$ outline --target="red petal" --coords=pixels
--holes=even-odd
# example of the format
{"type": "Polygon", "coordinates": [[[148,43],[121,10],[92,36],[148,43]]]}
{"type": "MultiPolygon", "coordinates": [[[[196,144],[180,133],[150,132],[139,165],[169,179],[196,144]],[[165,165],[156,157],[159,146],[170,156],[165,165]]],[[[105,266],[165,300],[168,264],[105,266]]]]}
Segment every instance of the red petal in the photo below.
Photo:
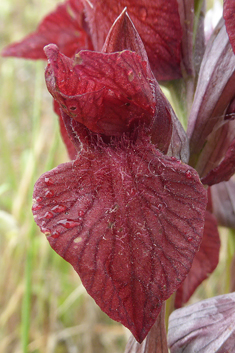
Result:
{"type": "Polygon", "coordinates": [[[63,119],[61,115],[61,111],[58,103],[55,100],[53,101],[54,105],[54,112],[58,115],[60,128],[60,132],[64,143],[67,149],[68,154],[71,160],[76,159],[77,154],[78,152],[75,148],[66,129],[63,119]]]}
{"type": "Polygon", "coordinates": [[[223,14],[225,21],[227,32],[234,52],[235,54],[235,4],[234,0],[224,0],[224,10],[223,14]]]}
{"type": "Polygon", "coordinates": [[[115,21],[110,29],[105,41],[104,45],[102,49],[102,52],[106,53],[119,52],[123,50],[127,50],[134,51],[143,59],[141,60],[148,62],[148,57],[143,43],[134,25],[126,11],[125,8],[120,15],[115,21]]]}
{"type": "Polygon", "coordinates": [[[124,51],[120,53],[107,54],[87,51],[80,52],[76,62],[80,63],[74,66],[73,61],[61,54],[54,45],[48,45],[45,50],[49,60],[49,64],[46,73],[46,80],[49,91],[60,104],[65,113],[84,125],[93,132],[108,135],[120,135],[124,132],[133,128],[133,124],[137,121],[141,119],[142,124],[147,123],[149,126],[155,114],[156,98],[153,90],[155,87],[155,82],[149,79],[146,72],[146,65],[136,53],[128,51],[124,51]]]}
{"type": "Polygon", "coordinates": [[[189,149],[189,142],[185,131],[183,127],[178,119],[174,113],[171,114],[172,126],[172,132],[171,139],[169,147],[167,151],[167,155],[170,156],[176,157],[181,160],[185,163],[188,163],[189,159],[190,152],[189,149]]]}
{"type": "Polygon", "coordinates": [[[233,98],[230,102],[228,107],[226,111],[224,119],[227,120],[231,120],[235,118],[235,98],[233,98]]]}
{"type": "Polygon", "coordinates": [[[188,75],[193,75],[194,73],[193,52],[194,52],[193,47],[193,37],[194,15],[194,0],[178,0],[180,20],[183,34],[182,39],[182,59],[184,67],[188,75]]]}
{"type": "Polygon", "coordinates": [[[152,0],[147,2],[143,0],[123,0],[119,1],[109,0],[92,0],[92,8],[87,0],[84,4],[87,14],[88,22],[91,27],[91,31],[93,43],[96,50],[100,51],[102,48],[109,30],[113,23],[126,6],[127,10],[145,46],[153,72],[158,80],[169,80],[181,77],[180,64],[180,59],[182,32],[178,10],[178,4],[176,0],[152,0]]]}
{"type": "Polygon", "coordinates": [[[210,188],[214,215],[215,215],[219,225],[226,227],[235,228],[235,181],[233,176],[228,182],[224,182],[214,185],[210,188]]]}
{"type": "Polygon", "coordinates": [[[96,301],[103,311],[115,320],[121,322],[130,329],[139,342],[143,340],[156,320],[162,304],[178,287],[189,272],[194,255],[199,247],[202,237],[206,204],[206,192],[194,170],[188,166],[163,155],[150,144],[138,140],[134,146],[128,140],[117,146],[98,146],[93,150],[82,150],[77,160],[61,165],[42,176],[35,184],[33,212],[37,223],[46,235],[53,249],[74,266],[88,292],[96,301]]]}
{"type": "Polygon", "coordinates": [[[61,110],[61,114],[63,121],[64,126],[69,137],[78,154],[83,148],[92,148],[96,147],[99,143],[99,141],[104,141],[102,142],[109,143],[110,139],[103,135],[93,133],[82,124],[70,117],[65,113],[61,110]]]}
{"type": "MultiPolygon", "coordinates": [[[[156,91],[156,97],[158,112],[150,133],[152,141],[162,153],[167,153],[170,143],[173,142],[175,146],[179,145],[172,136],[172,122],[178,120],[175,115],[170,104],[164,96],[155,80],[152,72],[150,68],[147,54],[142,41],[128,14],[126,13],[126,9],[124,9],[120,16],[116,19],[109,32],[104,45],[102,51],[107,53],[126,50],[127,49],[136,52],[147,64],[146,68],[149,79],[153,79],[156,91]]],[[[173,151],[175,156],[179,154],[177,152],[173,151]]],[[[178,127],[179,122],[174,125],[178,127]]],[[[173,132],[175,132],[175,128],[173,132]]],[[[186,136],[185,131],[184,134],[186,136]]]]}
{"type": "Polygon", "coordinates": [[[235,139],[234,139],[231,144],[226,153],[223,160],[222,161],[217,167],[213,169],[204,177],[200,180],[206,185],[213,185],[219,183],[223,181],[228,181],[232,176],[235,172],[235,139]]]}
{"type": "Polygon", "coordinates": [[[217,226],[217,222],[214,216],[210,212],[206,211],[205,223],[203,237],[199,252],[198,252],[194,258],[192,266],[188,275],[185,280],[182,284],[178,289],[176,293],[175,302],[175,307],[179,308],[188,301],[196,289],[208,276],[208,275],[214,271],[217,265],[219,260],[220,240],[218,231],[217,226]]]}
{"type": "Polygon", "coordinates": [[[135,126],[140,124],[147,127],[153,143],[163,152],[167,152],[172,136],[172,121],[177,119],[169,103],[163,94],[157,82],[148,68],[148,64],[139,57],[135,52],[125,51],[109,54],[86,51],[81,51],[76,58],[75,63],[80,62],[74,66],[74,62],[59,52],[57,47],[53,45],[49,45],[45,49],[49,60],[49,64],[46,71],[46,80],[49,91],[58,102],[66,114],[85,126],[90,130],[95,133],[103,134],[107,136],[120,136],[123,132],[132,131],[135,126]]]}
{"type": "Polygon", "coordinates": [[[219,123],[223,120],[226,109],[231,101],[234,97],[235,73],[235,57],[232,51],[223,21],[221,21],[216,28],[207,45],[200,69],[197,87],[193,103],[190,114],[188,125],[188,136],[190,137],[191,155],[195,154],[197,159],[199,154],[206,144],[208,136],[212,133],[214,129],[218,128],[219,123]]]}
{"type": "Polygon", "coordinates": [[[227,152],[227,160],[229,150],[235,138],[235,120],[225,119],[219,128],[215,128],[213,132],[207,137],[206,143],[199,156],[195,168],[198,172],[201,178],[206,176],[211,170],[217,168],[224,159],[227,152]]]}
{"type": "Polygon", "coordinates": [[[235,352],[235,293],[231,293],[229,294],[223,295],[211,298],[183,308],[176,310],[170,315],[168,335],[168,343],[171,353],[201,352],[206,353],[218,353],[235,352]]]}
{"type": "Polygon", "coordinates": [[[130,337],[127,343],[127,345],[124,353],[168,353],[167,338],[166,338],[165,315],[165,303],[163,303],[161,310],[154,325],[152,327],[147,336],[141,344],[138,343],[133,336],[130,337]]]}
{"type": "Polygon", "coordinates": [[[75,2],[70,0],[57,7],[55,11],[46,16],[39,25],[36,31],[26,37],[22,41],[10,45],[5,48],[2,53],[3,56],[12,56],[33,59],[46,59],[43,49],[45,45],[52,43],[57,44],[61,51],[67,56],[72,57],[74,54],[82,49],[91,49],[92,47],[90,40],[86,32],[83,28],[84,15],[83,12],[83,5],[79,0],[75,2]]]}

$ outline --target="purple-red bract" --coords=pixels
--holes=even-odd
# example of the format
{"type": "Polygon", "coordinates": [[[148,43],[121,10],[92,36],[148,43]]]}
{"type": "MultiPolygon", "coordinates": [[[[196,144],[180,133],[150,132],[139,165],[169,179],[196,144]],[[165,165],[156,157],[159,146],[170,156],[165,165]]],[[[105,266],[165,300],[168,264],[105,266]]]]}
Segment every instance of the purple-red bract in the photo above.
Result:
{"type": "Polygon", "coordinates": [[[219,260],[220,240],[217,224],[216,218],[208,211],[206,211],[205,223],[203,236],[201,245],[199,250],[196,254],[193,261],[192,266],[188,275],[180,287],[177,289],[175,299],[175,307],[178,308],[182,307],[190,298],[196,289],[215,269],[217,265],[219,260]]]}

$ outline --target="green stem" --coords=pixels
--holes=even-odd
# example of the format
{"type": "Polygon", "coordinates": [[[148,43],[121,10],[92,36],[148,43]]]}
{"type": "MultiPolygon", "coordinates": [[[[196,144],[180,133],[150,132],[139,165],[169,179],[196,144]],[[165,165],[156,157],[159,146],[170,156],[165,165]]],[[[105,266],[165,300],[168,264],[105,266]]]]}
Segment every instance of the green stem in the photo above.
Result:
{"type": "Polygon", "coordinates": [[[227,250],[226,269],[226,293],[229,293],[231,290],[234,291],[234,286],[235,280],[233,279],[234,277],[234,273],[232,268],[231,267],[232,263],[234,259],[235,253],[235,230],[233,229],[229,229],[228,239],[227,246],[227,250]]]}
{"type": "Polygon", "coordinates": [[[195,45],[195,43],[198,27],[200,17],[200,13],[204,2],[204,0],[194,0],[194,14],[193,37],[193,42],[195,45]]]}
{"type": "Polygon", "coordinates": [[[28,353],[29,334],[30,322],[31,297],[31,278],[32,270],[33,252],[32,241],[31,243],[32,237],[33,232],[31,228],[29,239],[28,249],[27,251],[25,267],[25,288],[22,306],[22,311],[21,316],[22,314],[21,325],[21,338],[22,352],[24,353],[28,353]]]}
{"type": "Polygon", "coordinates": [[[183,79],[181,79],[177,80],[171,81],[166,84],[166,86],[169,90],[171,95],[171,102],[178,118],[185,129],[187,128],[187,120],[188,116],[186,100],[186,88],[185,83],[183,79]]]}
{"type": "Polygon", "coordinates": [[[166,332],[168,331],[168,327],[169,317],[171,313],[175,310],[174,301],[175,303],[175,294],[177,293],[173,293],[170,298],[167,299],[165,303],[166,304],[165,309],[165,320],[166,328],[166,332]]]}

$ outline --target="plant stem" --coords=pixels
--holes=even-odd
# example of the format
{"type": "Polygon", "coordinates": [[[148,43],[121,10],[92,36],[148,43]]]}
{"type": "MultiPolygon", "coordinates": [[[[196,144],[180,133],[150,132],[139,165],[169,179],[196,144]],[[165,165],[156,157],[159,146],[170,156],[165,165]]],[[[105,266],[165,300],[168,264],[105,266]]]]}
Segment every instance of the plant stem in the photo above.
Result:
{"type": "Polygon", "coordinates": [[[175,296],[176,292],[172,294],[171,297],[166,300],[165,305],[166,309],[165,307],[165,319],[166,331],[168,331],[168,323],[170,314],[175,310],[174,301],[175,303],[175,296]]]}
{"type": "Polygon", "coordinates": [[[30,320],[31,288],[31,279],[32,267],[33,253],[32,238],[34,225],[32,225],[32,226],[29,233],[29,241],[26,259],[25,270],[25,288],[22,306],[21,333],[21,337],[22,349],[23,353],[27,353],[28,351],[29,336],[30,320]]]}
{"type": "Polygon", "coordinates": [[[197,32],[198,26],[200,15],[201,10],[204,2],[204,0],[194,0],[194,21],[193,38],[193,43],[195,43],[197,32]]]}
{"type": "Polygon", "coordinates": [[[186,101],[186,88],[185,83],[183,79],[179,79],[179,80],[170,81],[170,82],[166,84],[166,86],[169,90],[171,95],[171,103],[172,103],[177,116],[185,130],[186,130],[187,126],[188,113],[186,101]]]}

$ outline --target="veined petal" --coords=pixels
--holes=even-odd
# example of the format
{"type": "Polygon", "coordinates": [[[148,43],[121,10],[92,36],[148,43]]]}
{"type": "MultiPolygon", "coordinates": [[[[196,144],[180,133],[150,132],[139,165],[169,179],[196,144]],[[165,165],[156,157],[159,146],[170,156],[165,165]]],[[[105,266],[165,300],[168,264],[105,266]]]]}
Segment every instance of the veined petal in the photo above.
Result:
{"type": "MultiPolygon", "coordinates": [[[[119,52],[124,50],[128,50],[136,52],[142,59],[148,63],[148,57],[143,43],[136,29],[127,12],[127,9],[125,8],[112,25],[109,31],[102,49],[102,52],[106,53],[119,52]]],[[[149,76],[151,77],[153,73],[149,72],[149,76]]]]}
{"type": "Polygon", "coordinates": [[[137,30],[143,42],[146,49],[152,70],[158,80],[169,80],[181,77],[180,65],[181,53],[181,47],[182,31],[181,27],[177,0],[160,0],[154,1],[134,0],[120,0],[122,1],[107,0],[97,1],[99,0],[84,1],[84,6],[86,10],[87,18],[89,24],[91,28],[91,35],[95,50],[100,51],[104,45],[105,39],[113,23],[126,6],[127,11],[137,30]]]}
{"type": "Polygon", "coordinates": [[[170,143],[169,147],[167,151],[167,155],[175,157],[181,160],[185,163],[188,163],[189,159],[189,141],[185,131],[179,120],[174,113],[171,114],[172,122],[172,134],[170,143]]]}
{"type": "MultiPolygon", "coordinates": [[[[222,163],[226,162],[226,161],[230,155],[229,151],[232,145],[235,138],[235,121],[231,119],[223,121],[221,124],[216,130],[216,126],[213,132],[208,136],[204,147],[201,152],[196,163],[195,168],[198,172],[201,178],[205,177],[209,173],[216,168],[222,163]]],[[[233,171],[231,175],[234,173],[233,171]]]]}
{"type": "MultiPolygon", "coordinates": [[[[178,148],[177,150],[178,145],[174,137],[176,136],[175,132],[180,124],[170,104],[162,92],[151,70],[149,63],[147,54],[142,41],[125,8],[120,15],[115,21],[108,34],[104,45],[102,51],[108,53],[119,51],[128,50],[136,52],[142,59],[147,64],[146,68],[148,79],[152,79],[152,87],[154,87],[155,92],[157,109],[154,123],[150,132],[152,142],[154,143],[161,152],[166,153],[170,150],[169,155],[173,155],[178,157],[179,153],[178,148]],[[173,152],[169,146],[175,144],[175,149],[173,152]]],[[[185,147],[183,151],[187,151],[185,147]]],[[[186,137],[185,132],[184,135],[186,137]]]]}
{"type": "Polygon", "coordinates": [[[232,176],[235,172],[235,139],[234,139],[228,149],[221,163],[215,168],[210,171],[206,176],[201,179],[202,183],[206,185],[212,185],[217,184],[224,181],[228,181],[232,176]]]}
{"type": "Polygon", "coordinates": [[[162,154],[152,145],[145,140],[138,139],[135,144],[125,140],[114,146],[102,144],[93,149],[82,150],[77,160],[61,165],[40,177],[35,186],[33,211],[36,222],[47,236],[52,248],[75,268],[88,292],[95,300],[102,310],[115,320],[121,322],[130,329],[139,342],[143,340],[154,323],[160,311],[162,303],[176,290],[189,271],[195,254],[198,250],[202,238],[207,197],[204,189],[195,170],[190,167],[162,154]]]}
{"type": "Polygon", "coordinates": [[[223,295],[204,300],[192,305],[176,310],[170,315],[168,335],[168,343],[171,353],[193,353],[191,352],[215,353],[234,352],[235,346],[235,333],[234,329],[235,313],[235,293],[232,293],[223,295]]]}
{"type": "Polygon", "coordinates": [[[75,149],[77,154],[83,149],[92,149],[97,147],[101,142],[101,140],[104,144],[104,142],[108,143],[110,142],[110,138],[101,134],[98,134],[94,133],[87,128],[82,124],[78,122],[69,116],[62,110],[61,111],[61,117],[68,136],[75,149]]]}
{"type": "Polygon", "coordinates": [[[227,31],[231,45],[235,54],[235,2],[232,0],[224,0],[224,10],[223,14],[227,31]]]}
{"type": "Polygon", "coordinates": [[[141,344],[137,342],[133,336],[130,337],[127,343],[126,348],[124,353],[168,353],[168,348],[167,343],[165,323],[165,303],[163,303],[161,310],[158,316],[156,321],[152,327],[148,334],[144,340],[141,344]]]}
{"type": "Polygon", "coordinates": [[[190,298],[199,285],[214,271],[217,265],[219,260],[220,240],[216,219],[210,212],[206,211],[205,223],[203,236],[201,245],[199,250],[196,254],[193,261],[192,266],[188,275],[180,287],[177,289],[175,299],[175,307],[178,308],[182,307],[190,298]]]}
{"type": "Polygon", "coordinates": [[[58,103],[54,100],[53,102],[54,106],[54,112],[57,114],[60,128],[60,132],[64,143],[66,147],[69,158],[72,160],[76,159],[76,158],[78,151],[76,150],[74,145],[71,140],[70,136],[67,131],[62,117],[60,108],[58,103]]]}
{"type": "Polygon", "coordinates": [[[235,228],[235,181],[233,176],[228,182],[224,182],[214,185],[210,188],[211,192],[212,204],[212,210],[214,215],[215,215],[219,225],[226,227],[235,228]]]}
{"type": "Polygon", "coordinates": [[[55,10],[45,17],[39,25],[36,31],[27,36],[21,41],[10,45],[3,49],[2,54],[4,56],[8,56],[21,57],[31,59],[47,59],[43,50],[43,47],[51,43],[57,44],[61,52],[67,56],[72,57],[74,54],[82,49],[92,49],[92,45],[88,34],[84,28],[84,19],[83,6],[80,0],[75,1],[73,0],[69,0],[58,6],[55,10]]]}
{"type": "Polygon", "coordinates": [[[228,105],[234,97],[235,73],[235,56],[232,50],[223,21],[221,20],[210,39],[207,45],[200,69],[198,82],[194,100],[189,118],[188,129],[188,135],[190,139],[191,160],[194,167],[193,159],[198,157],[198,155],[204,146],[207,138],[219,125],[224,119],[224,114],[228,105]]]}
{"type": "Polygon", "coordinates": [[[181,22],[182,32],[182,60],[184,67],[188,75],[193,75],[194,73],[193,54],[193,36],[194,14],[194,0],[178,0],[180,21],[181,22]]]}
{"type": "Polygon", "coordinates": [[[55,45],[50,45],[45,48],[49,60],[49,64],[46,71],[46,80],[49,91],[59,103],[64,112],[75,120],[81,123],[93,132],[110,136],[121,136],[123,132],[131,131],[138,124],[145,126],[152,130],[152,140],[162,151],[166,151],[170,143],[172,128],[172,108],[162,92],[154,77],[150,75],[146,62],[137,54],[128,50],[120,52],[107,54],[87,51],[81,51],[75,60],[75,66],[73,61],[60,53],[55,45]],[[160,146],[162,141],[163,147],[160,146]]]}

